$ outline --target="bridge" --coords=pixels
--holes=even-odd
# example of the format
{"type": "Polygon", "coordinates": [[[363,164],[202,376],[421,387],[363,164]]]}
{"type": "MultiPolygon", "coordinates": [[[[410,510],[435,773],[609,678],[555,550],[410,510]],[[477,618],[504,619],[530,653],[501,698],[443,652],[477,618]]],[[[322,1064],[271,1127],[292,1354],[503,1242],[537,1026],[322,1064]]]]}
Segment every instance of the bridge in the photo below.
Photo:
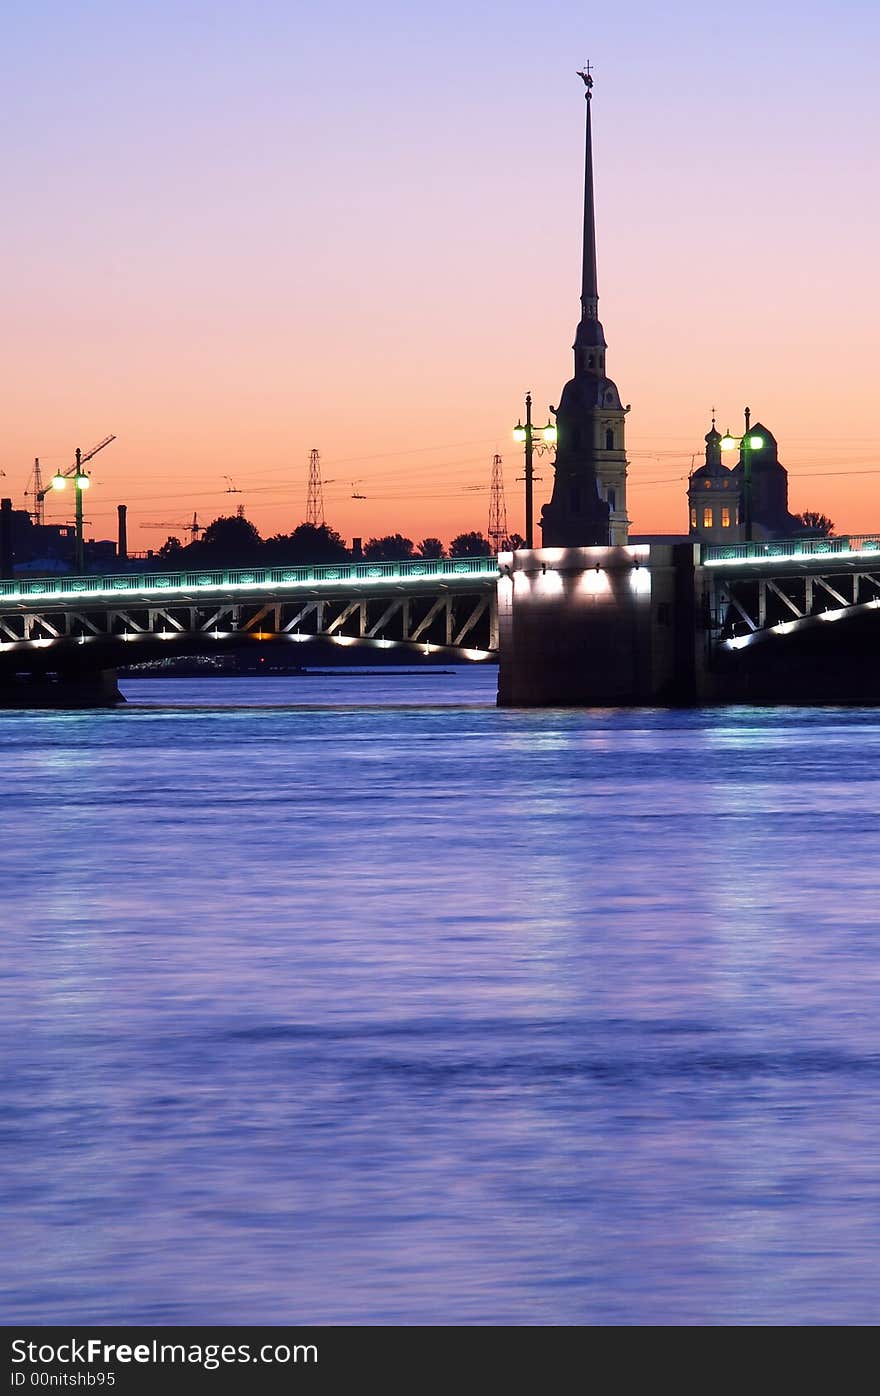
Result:
{"type": "Polygon", "coordinates": [[[880,702],[880,533],[840,537],[773,540],[726,546],[663,543],[525,551],[499,556],[500,703],[517,706],[725,703],[880,702]]]}
{"type": "Polygon", "coordinates": [[[290,646],[316,640],[342,646],[398,650],[402,654],[438,654],[456,662],[481,662],[497,656],[496,558],[482,557],[415,561],[201,571],[11,579],[0,582],[0,687],[11,701],[34,700],[37,688],[61,684],[76,702],[111,701],[118,696],[113,679],[99,679],[106,671],[170,655],[204,654],[252,645],[290,646]]]}
{"type": "Polygon", "coordinates": [[[880,538],[880,533],[723,546],[659,545],[528,550],[492,557],[310,566],[17,579],[0,581],[0,701],[30,704],[91,703],[118,701],[114,671],[132,663],[270,644],[277,648],[312,642],[444,657],[454,662],[501,661],[500,702],[517,705],[708,701],[869,701],[880,700],[880,649],[875,639],[880,603],[880,538]]]}
{"type": "Polygon", "coordinates": [[[802,633],[827,622],[864,619],[880,608],[880,533],[865,535],[702,547],[701,564],[711,579],[708,596],[709,627],[714,643],[734,651],[765,641],[802,633]]]}

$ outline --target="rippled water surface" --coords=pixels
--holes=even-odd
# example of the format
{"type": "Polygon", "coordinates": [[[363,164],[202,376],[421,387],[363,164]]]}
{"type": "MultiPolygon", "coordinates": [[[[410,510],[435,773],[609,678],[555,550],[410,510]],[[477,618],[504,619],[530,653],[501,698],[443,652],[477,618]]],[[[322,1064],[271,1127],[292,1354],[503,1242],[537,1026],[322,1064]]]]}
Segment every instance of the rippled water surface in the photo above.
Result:
{"type": "Polygon", "coordinates": [[[580,712],[496,711],[493,670],[440,674],[129,682],[123,711],[2,713],[3,1049],[0,1319],[32,1322],[875,1323],[880,1319],[880,945],[877,897],[880,713],[857,709],[580,712]]]}

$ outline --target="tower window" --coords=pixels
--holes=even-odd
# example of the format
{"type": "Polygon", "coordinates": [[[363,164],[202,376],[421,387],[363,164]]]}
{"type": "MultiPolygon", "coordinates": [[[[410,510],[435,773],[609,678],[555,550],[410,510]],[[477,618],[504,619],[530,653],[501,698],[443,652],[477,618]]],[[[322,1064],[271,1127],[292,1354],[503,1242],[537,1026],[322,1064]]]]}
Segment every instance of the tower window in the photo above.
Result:
{"type": "Polygon", "coordinates": [[[606,495],[610,510],[616,510],[616,489],[607,489],[606,495]]]}
{"type": "Polygon", "coordinates": [[[721,511],[721,524],[722,528],[726,528],[730,527],[730,509],[727,507],[723,507],[721,511]]]}
{"type": "Polygon", "coordinates": [[[707,506],[703,511],[703,528],[710,529],[713,525],[713,515],[712,508],[707,506]]]}
{"type": "Polygon", "coordinates": [[[605,435],[605,448],[608,450],[614,450],[614,433],[612,429],[607,429],[605,435]]]}
{"type": "Polygon", "coordinates": [[[690,518],[691,528],[696,530],[697,526],[697,508],[692,506],[690,512],[690,518]]]}

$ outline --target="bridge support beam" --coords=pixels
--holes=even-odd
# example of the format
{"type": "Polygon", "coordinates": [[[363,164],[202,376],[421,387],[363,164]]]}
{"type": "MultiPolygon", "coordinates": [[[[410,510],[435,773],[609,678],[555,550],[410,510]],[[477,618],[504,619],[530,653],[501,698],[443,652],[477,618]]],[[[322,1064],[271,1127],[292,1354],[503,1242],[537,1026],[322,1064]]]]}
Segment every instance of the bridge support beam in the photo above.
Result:
{"type": "Polygon", "coordinates": [[[118,687],[116,670],[105,669],[90,671],[16,673],[12,672],[0,672],[0,708],[51,708],[55,709],[111,707],[126,702],[118,687]]]}
{"type": "Polygon", "coordinates": [[[693,545],[651,545],[525,550],[499,556],[499,705],[529,707],[570,706],[620,706],[646,704],[688,704],[699,700],[706,635],[702,612],[701,582],[693,545]]]}

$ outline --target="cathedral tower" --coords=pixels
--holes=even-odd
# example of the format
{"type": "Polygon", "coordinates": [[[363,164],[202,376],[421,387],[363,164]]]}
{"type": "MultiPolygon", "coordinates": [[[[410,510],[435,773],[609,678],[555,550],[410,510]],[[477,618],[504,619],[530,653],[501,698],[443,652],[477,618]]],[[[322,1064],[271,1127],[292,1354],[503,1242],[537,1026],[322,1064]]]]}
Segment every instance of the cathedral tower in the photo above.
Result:
{"type": "Polygon", "coordinates": [[[627,542],[625,420],[629,407],[623,408],[615,383],[605,376],[606,339],[598,315],[598,293],[592,158],[591,104],[593,81],[588,67],[579,74],[586,87],[586,125],[581,314],[574,345],[574,376],[565,386],[556,412],[558,439],[552,498],[542,511],[543,545],[550,546],[620,545],[627,542]]]}

